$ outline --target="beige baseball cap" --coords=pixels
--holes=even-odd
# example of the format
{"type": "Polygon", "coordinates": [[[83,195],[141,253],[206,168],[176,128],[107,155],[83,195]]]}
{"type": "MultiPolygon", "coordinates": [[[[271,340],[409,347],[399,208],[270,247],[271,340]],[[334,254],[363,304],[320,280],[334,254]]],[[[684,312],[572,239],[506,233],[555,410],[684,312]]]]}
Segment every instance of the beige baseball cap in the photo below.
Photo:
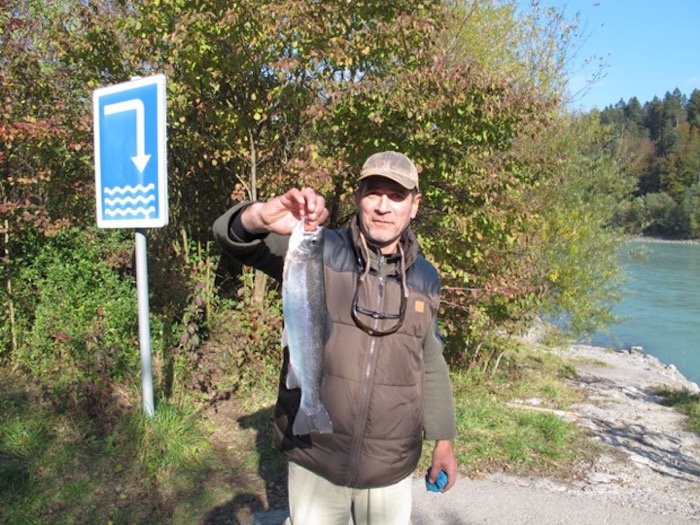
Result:
{"type": "Polygon", "coordinates": [[[381,176],[392,180],[409,190],[418,190],[419,186],[417,169],[414,163],[404,154],[392,151],[386,151],[373,154],[366,160],[362,168],[358,181],[373,176],[381,176]]]}

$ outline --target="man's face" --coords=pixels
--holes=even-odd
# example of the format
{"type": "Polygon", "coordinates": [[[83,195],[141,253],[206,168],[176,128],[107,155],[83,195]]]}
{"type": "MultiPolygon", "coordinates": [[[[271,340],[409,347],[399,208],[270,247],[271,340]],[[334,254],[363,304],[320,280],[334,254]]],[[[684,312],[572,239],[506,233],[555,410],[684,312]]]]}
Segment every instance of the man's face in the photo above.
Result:
{"type": "Polygon", "coordinates": [[[398,240],[411,221],[417,215],[421,194],[404,188],[399,184],[387,178],[377,176],[364,179],[356,196],[359,213],[359,221],[361,230],[369,242],[379,247],[382,253],[387,254],[396,253],[398,249],[398,240]]]}

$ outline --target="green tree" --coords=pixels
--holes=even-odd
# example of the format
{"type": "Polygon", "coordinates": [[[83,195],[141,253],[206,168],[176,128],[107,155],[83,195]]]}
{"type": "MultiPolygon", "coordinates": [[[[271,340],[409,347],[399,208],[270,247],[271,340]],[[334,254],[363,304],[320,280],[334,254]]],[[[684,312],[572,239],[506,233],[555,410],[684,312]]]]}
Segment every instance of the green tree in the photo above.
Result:
{"type": "Polygon", "coordinates": [[[676,202],[671,196],[664,192],[647,194],[644,198],[648,223],[645,232],[654,235],[669,235],[674,231],[676,224],[676,202]]]}
{"type": "Polygon", "coordinates": [[[681,236],[687,236],[693,228],[684,209],[690,201],[686,193],[697,183],[700,169],[698,158],[698,128],[693,124],[696,117],[696,91],[688,98],[677,89],[672,92],[667,92],[662,101],[657,97],[643,106],[640,115],[638,106],[633,98],[627,106],[622,102],[616,107],[608,107],[600,114],[601,122],[613,125],[618,143],[618,157],[623,171],[633,176],[637,181],[636,196],[649,197],[629,202],[617,217],[628,224],[628,229],[635,232],[644,231],[651,234],[681,236]],[[658,207],[668,204],[668,209],[663,211],[658,207]]]}
{"type": "MultiPolygon", "coordinates": [[[[513,2],[360,2],[268,1],[241,3],[193,0],[57,2],[14,0],[2,14],[0,89],[5,104],[0,128],[3,216],[7,221],[5,247],[13,261],[30,261],[29,254],[61,229],[93,222],[90,94],[95,88],[162,71],[168,78],[170,226],[151,233],[151,273],[154,313],[175,331],[165,342],[199,364],[198,339],[214,306],[200,290],[216,257],[209,250],[210,224],[234,199],[271,197],[288,186],[312,184],[326,195],[334,226],[348,218],[356,173],[369,152],[387,148],[405,150],[420,166],[426,197],[416,226],[423,249],[435,262],[446,284],[445,321],[452,355],[466,362],[490,359],[498,344],[484,345],[500,328],[515,329],[526,325],[554,289],[559,297],[586,297],[593,289],[577,283],[583,273],[553,285],[539,258],[566,253],[571,266],[581,262],[572,256],[581,237],[566,237],[567,249],[554,236],[544,235],[543,211],[549,186],[564,194],[595,194],[592,188],[581,190],[580,174],[585,167],[595,174],[592,180],[608,185],[608,158],[594,149],[607,145],[595,129],[569,122],[563,109],[565,60],[577,31],[558,10],[537,7],[522,14],[513,2]],[[570,145],[555,141],[552,128],[571,138],[570,145]]],[[[557,221],[567,213],[583,221],[586,211],[573,199],[559,202],[557,221]]],[[[16,276],[21,265],[5,264],[8,283],[16,276]]],[[[593,239],[601,217],[595,214],[586,243],[593,239]]],[[[122,260],[115,271],[129,273],[122,260]]]]}
{"type": "Polygon", "coordinates": [[[686,121],[686,117],[685,108],[687,104],[687,99],[678,88],[675,88],[673,92],[667,92],[664,97],[664,118],[670,127],[678,128],[683,123],[686,121]]]}
{"type": "MultiPolygon", "coordinates": [[[[0,15],[0,99],[2,103],[0,114],[0,216],[2,220],[3,236],[0,242],[4,256],[2,270],[6,293],[2,294],[3,311],[9,311],[13,351],[23,340],[15,324],[14,297],[18,290],[18,283],[14,282],[22,268],[20,261],[31,261],[46,237],[52,237],[71,225],[84,226],[93,215],[93,201],[90,194],[91,164],[91,121],[86,102],[89,98],[75,71],[62,66],[65,53],[60,36],[75,26],[70,2],[52,2],[18,1],[6,2],[0,15]]],[[[31,309],[33,301],[24,304],[31,309]]]]}
{"type": "Polygon", "coordinates": [[[700,129],[700,90],[695,89],[691,94],[688,100],[686,108],[687,115],[687,119],[691,126],[696,129],[700,129]]]}
{"type": "MultiPolygon", "coordinates": [[[[617,233],[609,227],[620,200],[632,189],[630,173],[622,173],[615,157],[623,149],[630,155],[638,155],[636,169],[645,171],[649,153],[641,154],[633,144],[624,143],[627,104],[621,101],[616,108],[605,109],[604,115],[618,132],[619,142],[610,130],[599,125],[597,118],[576,118],[559,111],[561,106],[553,103],[540,109],[549,112],[544,128],[535,126],[519,136],[516,147],[522,173],[530,173],[531,185],[520,184],[512,192],[531,208],[518,228],[512,228],[511,232],[519,231],[518,240],[510,247],[521,279],[514,279],[512,303],[520,306],[520,320],[527,323],[528,316],[545,310],[553,314],[566,314],[574,331],[580,333],[595,331],[611,319],[610,311],[620,283],[617,259],[617,233]]],[[[459,8],[448,28],[449,43],[455,54],[463,52],[466,62],[479,64],[490,73],[509,76],[517,87],[534,86],[538,96],[563,101],[569,100],[564,84],[566,66],[584,35],[577,15],[568,20],[563,9],[542,7],[536,2],[519,12],[515,3],[464,2],[455,4],[459,8]]],[[[642,106],[635,100],[630,106],[637,120],[635,134],[644,137],[642,106]]],[[[591,82],[601,73],[600,67],[594,74],[591,82]]],[[[589,63],[597,63],[593,56],[589,63]]]]}
{"type": "Polygon", "coordinates": [[[497,326],[522,321],[522,313],[532,308],[532,264],[523,249],[530,212],[520,197],[534,181],[520,167],[511,144],[517,136],[544,124],[541,118],[554,104],[553,98],[537,101],[530,85],[515,86],[493,78],[476,64],[458,60],[452,50],[442,46],[442,35],[437,30],[427,33],[436,40],[426,40],[426,31],[415,34],[422,44],[406,46],[406,37],[395,40],[392,60],[382,67],[364,73],[360,80],[332,86],[313,112],[316,147],[322,157],[336,156],[338,169],[331,179],[336,192],[328,201],[333,217],[346,217],[352,206],[348,205],[354,175],[368,154],[379,149],[399,149],[410,155],[420,166],[424,200],[416,227],[422,248],[436,264],[446,285],[445,318],[452,356],[466,361],[483,358],[477,351],[484,337],[497,326]]]}
{"type": "MultiPolygon", "coordinates": [[[[542,96],[556,96],[563,105],[579,93],[567,94],[566,77],[567,62],[577,51],[577,47],[584,36],[578,13],[569,18],[563,8],[547,6],[537,1],[528,2],[485,0],[460,0],[448,3],[451,8],[446,27],[441,36],[441,45],[460,63],[477,64],[495,78],[507,78],[519,87],[536,89],[542,96]]],[[[587,82],[593,82],[600,76],[600,69],[596,69],[587,82]]]]}
{"type": "Polygon", "coordinates": [[[677,230],[682,237],[689,238],[696,238],[700,237],[700,185],[696,183],[686,189],[680,200],[680,202],[676,209],[677,211],[677,230]]]}
{"type": "Polygon", "coordinates": [[[657,142],[662,136],[664,128],[664,110],[662,101],[657,98],[659,97],[655,97],[652,101],[645,103],[644,107],[645,117],[644,123],[646,128],[649,130],[650,137],[652,141],[657,142]]]}
{"type": "Polygon", "coordinates": [[[700,175],[700,134],[686,122],[678,128],[679,143],[677,149],[660,159],[660,180],[662,189],[678,200],[685,191],[697,182],[700,175]]]}
{"type": "Polygon", "coordinates": [[[647,133],[644,127],[643,121],[644,117],[642,105],[636,97],[632,97],[623,109],[625,118],[627,123],[627,133],[636,139],[642,139],[647,137],[647,133]]]}
{"type": "Polygon", "coordinates": [[[619,233],[610,226],[618,203],[632,190],[633,182],[631,178],[620,173],[615,150],[610,143],[610,130],[600,126],[596,115],[564,117],[556,121],[533,147],[542,155],[542,166],[551,172],[546,184],[537,188],[532,197],[541,217],[541,229],[536,239],[539,252],[537,262],[546,280],[546,292],[543,296],[543,306],[550,315],[565,319],[574,334],[591,335],[606,326],[613,318],[610,307],[618,300],[622,274],[616,257],[621,243],[619,233]]]}

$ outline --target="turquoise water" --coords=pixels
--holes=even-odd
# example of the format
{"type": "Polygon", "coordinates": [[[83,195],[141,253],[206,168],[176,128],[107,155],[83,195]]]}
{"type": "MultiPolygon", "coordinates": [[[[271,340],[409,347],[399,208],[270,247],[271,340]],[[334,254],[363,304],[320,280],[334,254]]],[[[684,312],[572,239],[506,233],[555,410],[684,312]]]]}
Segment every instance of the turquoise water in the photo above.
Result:
{"type": "Polygon", "coordinates": [[[592,342],[596,344],[618,348],[628,348],[633,345],[642,346],[646,352],[660,359],[663,363],[675,365],[688,379],[700,383],[700,244],[684,244],[634,241],[622,254],[623,262],[627,268],[628,280],[625,286],[625,297],[614,309],[615,313],[624,318],[622,323],[610,326],[611,336],[597,335],[592,342]],[[636,249],[640,248],[647,252],[647,257],[638,260],[625,256],[629,248],[636,249]]]}

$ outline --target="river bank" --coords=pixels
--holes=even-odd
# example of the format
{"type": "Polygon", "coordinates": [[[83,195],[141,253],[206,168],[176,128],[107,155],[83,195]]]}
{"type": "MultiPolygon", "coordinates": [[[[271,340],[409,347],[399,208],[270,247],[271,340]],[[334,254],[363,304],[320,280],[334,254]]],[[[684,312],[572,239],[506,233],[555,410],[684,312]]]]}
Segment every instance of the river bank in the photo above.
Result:
{"type": "Polygon", "coordinates": [[[638,235],[624,236],[624,241],[641,242],[659,243],[676,244],[700,244],[700,239],[679,239],[658,237],[654,237],[638,235]]]}
{"type": "MultiPolygon", "coordinates": [[[[585,401],[556,414],[581,426],[600,447],[600,455],[579,480],[572,482],[492,473],[481,480],[463,480],[460,488],[439,502],[427,499],[417,486],[413,525],[442,524],[539,524],[596,525],[602,523],[610,525],[683,525],[700,522],[700,435],[686,430],[686,417],[664,403],[656,392],[659,387],[698,393],[698,385],[685,378],[675,367],[665,365],[656,358],[641,352],[619,351],[588,345],[573,345],[554,351],[572,362],[577,372],[571,384],[585,394],[585,401]]],[[[531,408],[537,410],[537,404],[533,402],[531,408]]]]}
{"type": "Polygon", "coordinates": [[[663,398],[656,393],[660,387],[698,394],[698,385],[685,377],[672,365],[666,365],[657,358],[639,351],[617,351],[586,345],[576,345],[559,352],[565,356],[579,361],[575,366],[577,374],[572,383],[586,392],[587,402],[572,407],[572,412],[578,424],[589,430],[593,439],[600,443],[602,454],[584,483],[570,488],[572,492],[591,492],[598,498],[633,508],[668,515],[670,524],[687,519],[694,523],[700,522],[700,484],[700,436],[686,429],[687,417],[663,403],[663,398]]]}

